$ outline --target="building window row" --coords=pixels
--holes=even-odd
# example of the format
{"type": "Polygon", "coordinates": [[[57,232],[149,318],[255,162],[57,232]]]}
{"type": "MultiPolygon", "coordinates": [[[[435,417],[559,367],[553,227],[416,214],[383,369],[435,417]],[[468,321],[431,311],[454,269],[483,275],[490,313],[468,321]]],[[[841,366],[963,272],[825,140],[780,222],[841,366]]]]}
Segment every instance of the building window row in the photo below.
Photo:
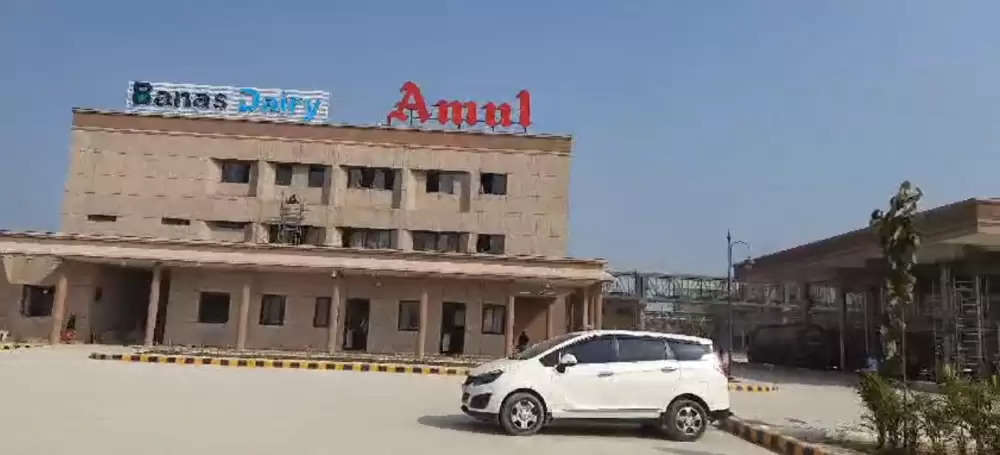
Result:
{"type": "MultiPolygon", "coordinates": [[[[200,293],[198,311],[198,322],[208,324],[225,324],[229,322],[230,306],[230,294],[224,292],[206,291],[200,293]]],[[[260,300],[260,310],[258,324],[268,326],[283,326],[285,322],[287,295],[263,294],[260,300]]],[[[503,305],[484,303],[482,307],[482,323],[481,330],[483,334],[504,334],[506,326],[506,307],[503,305]]],[[[397,331],[418,331],[420,327],[420,302],[416,300],[400,300],[398,306],[397,331]]],[[[329,327],[332,310],[332,297],[315,297],[313,316],[313,327],[318,328],[329,327]]],[[[51,288],[45,288],[49,294],[49,314],[51,311],[51,288]]],[[[26,292],[40,292],[29,288],[38,288],[34,286],[25,286],[26,292]]]]}
{"type": "MultiPolygon", "coordinates": [[[[394,189],[399,169],[382,167],[344,166],[347,176],[347,187],[357,189],[388,190],[394,189]]],[[[274,167],[274,185],[279,186],[291,186],[296,167],[307,167],[307,187],[320,188],[326,185],[329,166],[314,164],[271,163],[274,167]]],[[[430,193],[456,194],[461,183],[469,172],[441,170],[420,171],[426,173],[425,192],[430,193]]],[[[218,160],[221,172],[220,182],[225,183],[249,184],[254,173],[255,160],[218,160]]],[[[508,174],[484,172],[480,174],[479,194],[507,195],[508,174]]]]}

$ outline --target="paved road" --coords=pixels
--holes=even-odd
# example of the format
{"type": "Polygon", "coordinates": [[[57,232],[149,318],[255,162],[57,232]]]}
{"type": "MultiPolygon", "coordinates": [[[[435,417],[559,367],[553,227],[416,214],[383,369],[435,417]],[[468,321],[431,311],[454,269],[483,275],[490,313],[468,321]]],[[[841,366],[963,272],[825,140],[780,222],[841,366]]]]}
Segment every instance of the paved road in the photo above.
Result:
{"type": "Polygon", "coordinates": [[[57,455],[116,454],[189,454],[210,453],[214,455],[363,453],[368,454],[430,453],[436,454],[508,454],[524,452],[552,454],[667,454],[690,455],[758,454],[770,453],[713,428],[697,443],[676,443],[645,434],[632,427],[557,426],[533,437],[511,437],[499,434],[493,427],[468,420],[457,411],[460,378],[351,372],[303,371],[127,363],[86,359],[89,348],[80,345],[0,354],[0,447],[4,453],[57,455]]]}

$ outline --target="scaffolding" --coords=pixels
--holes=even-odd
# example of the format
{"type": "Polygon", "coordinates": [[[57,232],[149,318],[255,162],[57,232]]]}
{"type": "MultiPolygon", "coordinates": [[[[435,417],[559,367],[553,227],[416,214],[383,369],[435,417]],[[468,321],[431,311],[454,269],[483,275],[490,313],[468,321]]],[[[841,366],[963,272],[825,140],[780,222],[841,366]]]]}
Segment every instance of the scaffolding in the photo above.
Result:
{"type": "Polygon", "coordinates": [[[293,245],[298,245],[304,243],[306,227],[304,224],[305,216],[305,206],[294,193],[286,199],[283,194],[279,208],[279,216],[273,220],[269,232],[269,242],[293,245]]]}

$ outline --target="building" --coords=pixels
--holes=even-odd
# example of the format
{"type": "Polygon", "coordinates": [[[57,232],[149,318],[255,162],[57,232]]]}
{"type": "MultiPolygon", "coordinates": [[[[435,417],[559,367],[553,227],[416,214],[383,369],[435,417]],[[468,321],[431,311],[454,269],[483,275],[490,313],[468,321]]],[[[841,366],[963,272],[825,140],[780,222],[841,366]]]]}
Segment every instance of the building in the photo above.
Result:
{"type": "MultiPolygon", "coordinates": [[[[1000,363],[1000,215],[1000,199],[969,199],[917,213],[914,223],[921,236],[921,245],[917,253],[915,303],[906,313],[910,374],[934,376],[945,365],[976,374],[996,372],[1000,363]]],[[[821,325],[840,334],[840,365],[848,366],[869,355],[880,355],[879,325],[884,321],[886,264],[876,236],[870,229],[864,228],[757,258],[750,268],[745,264],[738,268],[738,279],[760,287],[770,287],[785,299],[796,304],[795,319],[821,325]]]]}
{"type": "Polygon", "coordinates": [[[68,174],[60,233],[0,233],[0,247],[5,273],[0,275],[0,328],[21,339],[48,338],[55,343],[72,328],[78,341],[323,350],[353,350],[384,353],[499,355],[509,352],[522,330],[535,341],[570,330],[601,325],[601,282],[611,279],[602,260],[567,259],[568,195],[572,138],[565,136],[422,130],[407,128],[344,126],[74,109],[68,174]]]}

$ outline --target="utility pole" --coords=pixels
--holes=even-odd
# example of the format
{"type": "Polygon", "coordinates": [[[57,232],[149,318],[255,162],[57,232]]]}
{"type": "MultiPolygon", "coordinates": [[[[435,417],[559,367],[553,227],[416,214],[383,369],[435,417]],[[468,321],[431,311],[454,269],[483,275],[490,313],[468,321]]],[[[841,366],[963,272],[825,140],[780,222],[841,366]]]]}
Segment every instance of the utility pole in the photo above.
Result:
{"type": "MultiPolygon", "coordinates": [[[[726,238],[727,242],[727,295],[728,317],[729,347],[727,354],[727,362],[731,372],[732,364],[732,353],[734,345],[734,308],[732,296],[733,254],[733,246],[741,244],[750,249],[749,243],[740,240],[732,241],[731,231],[727,230],[726,238]]],[[[749,259],[750,263],[752,263],[752,259],[749,259]]]]}

